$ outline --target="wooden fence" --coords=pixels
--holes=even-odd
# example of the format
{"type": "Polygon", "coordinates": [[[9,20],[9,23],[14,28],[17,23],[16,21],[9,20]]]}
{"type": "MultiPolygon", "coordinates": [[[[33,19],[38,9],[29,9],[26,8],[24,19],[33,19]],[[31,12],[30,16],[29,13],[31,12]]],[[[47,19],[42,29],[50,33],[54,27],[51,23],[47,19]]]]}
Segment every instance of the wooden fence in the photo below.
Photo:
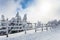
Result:
{"type": "MultiPolygon", "coordinates": [[[[11,26],[5,25],[7,26],[0,26],[0,33],[2,31],[6,32],[8,38],[8,34],[12,32],[11,31],[16,30],[24,30],[26,35],[27,32],[26,31],[28,30],[26,29],[31,29],[26,27],[28,26],[26,24],[24,28],[23,25],[19,26],[11,26]],[[6,29],[1,29],[1,28],[5,28],[6,29]],[[9,33],[8,30],[10,30],[10,31],[9,33]]],[[[37,31],[39,28],[38,29],[36,23],[34,23],[34,27],[32,26],[31,30],[34,29],[35,31],[36,33],[37,31]]],[[[48,30],[49,27],[45,27],[42,23],[41,25],[43,27],[39,27],[41,28],[41,31],[46,30],[48,30]],[[45,29],[44,30],[44,28],[45,28],[45,29]]]]}

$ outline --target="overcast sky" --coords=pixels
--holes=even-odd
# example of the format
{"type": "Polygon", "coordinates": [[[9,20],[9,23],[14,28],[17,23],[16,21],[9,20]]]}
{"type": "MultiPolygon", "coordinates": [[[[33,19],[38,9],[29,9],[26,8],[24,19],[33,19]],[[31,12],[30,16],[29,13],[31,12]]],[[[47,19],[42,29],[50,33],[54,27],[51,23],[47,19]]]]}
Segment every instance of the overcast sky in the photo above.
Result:
{"type": "MultiPolygon", "coordinates": [[[[24,17],[23,16],[26,12],[28,20],[28,21],[33,22],[42,21],[40,22],[47,23],[45,22],[50,21],[55,19],[59,20],[60,18],[60,0],[0,0],[0,17],[2,14],[5,15],[5,18],[9,18],[10,19],[16,15],[17,11],[19,11],[20,16],[24,17]]],[[[0,18],[1,20],[1,16],[0,18]]]]}

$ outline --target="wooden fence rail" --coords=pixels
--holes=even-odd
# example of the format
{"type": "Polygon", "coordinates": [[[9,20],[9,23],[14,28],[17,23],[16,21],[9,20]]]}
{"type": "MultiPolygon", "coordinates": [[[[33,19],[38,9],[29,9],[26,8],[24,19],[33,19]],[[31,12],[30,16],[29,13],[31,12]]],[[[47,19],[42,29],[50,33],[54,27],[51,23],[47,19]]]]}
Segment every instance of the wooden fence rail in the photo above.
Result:
{"type": "MultiPolygon", "coordinates": [[[[34,28],[27,28],[25,27],[23,28],[23,25],[22,26],[9,26],[7,25],[7,26],[0,26],[0,28],[1,30],[0,30],[0,33],[2,31],[6,32],[7,35],[7,38],[9,33],[8,33],[8,30],[10,30],[10,32],[14,30],[24,30],[25,31],[25,34],[27,33],[26,31],[29,29],[30,30],[30,29],[35,29],[35,32],[37,32],[38,28],[37,28],[36,23],[34,28]],[[3,29],[4,27],[5,29],[3,29]],[[22,28],[21,28],[22,27],[22,28]],[[2,28],[2,29],[1,28],[2,28]]],[[[41,27],[42,31],[44,30],[44,26],[42,25],[42,28],[41,27]]],[[[48,27],[47,28],[45,26],[46,30],[48,30],[48,27]]],[[[27,25],[26,25],[27,26],[27,25]]],[[[33,26],[32,26],[33,27],[33,26]]]]}

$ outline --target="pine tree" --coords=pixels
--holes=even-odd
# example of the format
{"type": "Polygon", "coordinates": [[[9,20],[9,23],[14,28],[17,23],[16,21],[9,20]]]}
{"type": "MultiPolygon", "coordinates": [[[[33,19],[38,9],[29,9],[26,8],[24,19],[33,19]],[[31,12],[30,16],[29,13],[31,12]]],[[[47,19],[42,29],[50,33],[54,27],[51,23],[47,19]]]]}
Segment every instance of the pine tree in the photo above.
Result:
{"type": "Polygon", "coordinates": [[[25,14],[23,18],[23,21],[27,22],[27,14],[25,14]]]}

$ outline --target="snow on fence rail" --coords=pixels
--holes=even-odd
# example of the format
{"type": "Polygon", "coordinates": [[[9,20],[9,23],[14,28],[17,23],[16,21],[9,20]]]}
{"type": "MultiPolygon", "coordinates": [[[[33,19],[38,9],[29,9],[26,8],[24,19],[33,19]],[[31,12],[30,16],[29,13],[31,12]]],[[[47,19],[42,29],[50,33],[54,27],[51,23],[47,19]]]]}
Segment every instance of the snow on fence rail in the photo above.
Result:
{"type": "MultiPolygon", "coordinates": [[[[27,25],[23,28],[23,24],[22,26],[11,26],[5,25],[7,26],[1,26],[0,28],[6,28],[1,30],[0,29],[0,33],[2,31],[6,32],[8,38],[8,33],[9,35],[8,30],[10,30],[10,32],[14,30],[24,30],[26,35],[27,32],[25,32],[29,29],[34,29],[36,33],[38,30],[45,31],[43,30],[48,30],[49,28],[50,27],[46,27],[42,25],[42,27],[38,28],[37,27],[36,23],[34,27],[35,28],[27,28],[26,29],[27,25]]],[[[32,25],[32,27],[33,27],[33,26],[32,25]]]]}

